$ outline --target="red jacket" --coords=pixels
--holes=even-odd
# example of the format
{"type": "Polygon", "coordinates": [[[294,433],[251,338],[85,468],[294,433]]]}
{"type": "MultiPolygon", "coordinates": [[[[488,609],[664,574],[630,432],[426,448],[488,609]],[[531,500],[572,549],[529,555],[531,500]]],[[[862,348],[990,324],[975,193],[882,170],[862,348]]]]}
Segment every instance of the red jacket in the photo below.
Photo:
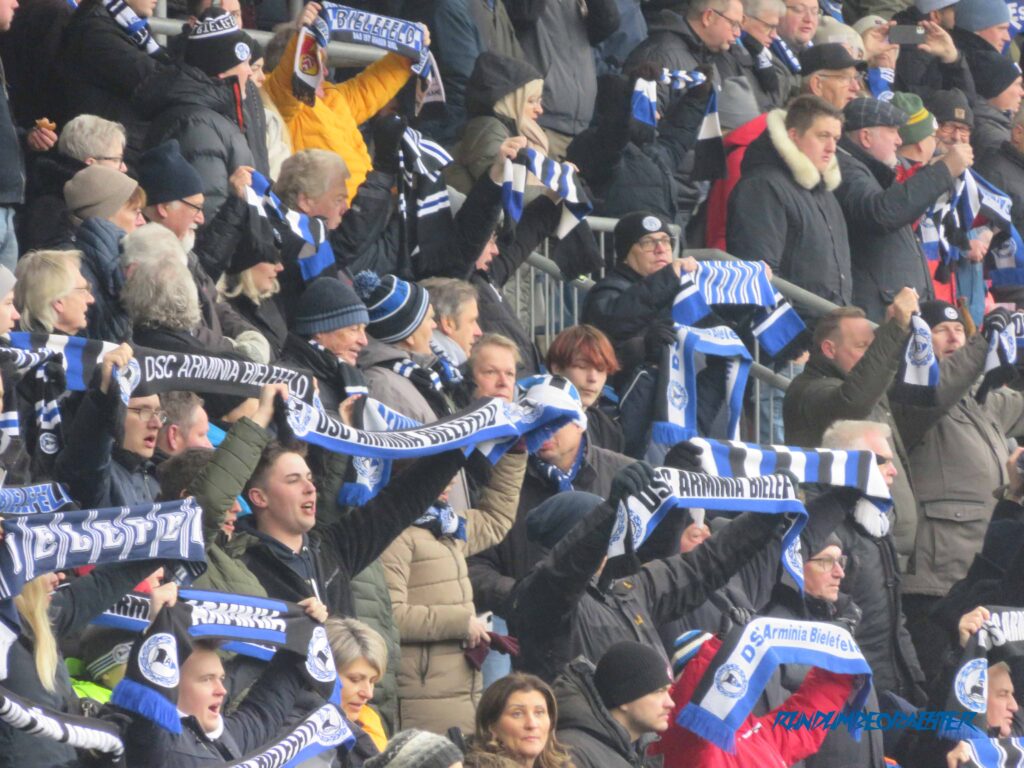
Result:
{"type": "Polygon", "coordinates": [[[706,642],[697,655],[686,666],[683,673],[672,686],[671,694],[675,703],[668,731],[649,750],[650,754],[664,754],[664,768],[786,768],[817,752],[829,731],[821,730],[772,728],[776,711],[794,711],[812,715],[816,712],[838,711],[843,708],[852,690],[854,677],[836,674],[817,668],[812,668],[797,691],[778,708],[761,717],[749,716],[737,732],[735,742],[736,754],[732,755],[675,723],[678,714],[690,700],[694,691],[721,644],[717,637],[706,642]]]}
{"type": "Polygon", "coordinates": [[[765,130],[767,114],[763,114],[730,132],[724,139],[727,169],[725,178],[717,180],[712,185],[707,202],[705,247],[726,250],[726,237],[728,202],[729,196],[741,177],[741,164],[747,148],[765,130]]]}

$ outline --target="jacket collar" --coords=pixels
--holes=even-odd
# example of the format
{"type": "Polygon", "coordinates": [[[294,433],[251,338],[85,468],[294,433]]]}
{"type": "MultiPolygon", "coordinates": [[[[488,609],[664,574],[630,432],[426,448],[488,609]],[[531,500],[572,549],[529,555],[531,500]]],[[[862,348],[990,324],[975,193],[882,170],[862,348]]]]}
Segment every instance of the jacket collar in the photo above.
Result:
{"type": "Polygon", "coordinates": [[[872,156],[861,147],[844,135],[841,139],[837,150],[864,164],[883,188],[889,188],[895,179],[895,171],[872,156]]]}
{"type": "Polygon", "coordinates": [[[1024,168],[1024,154],[1019,150],[1009,141],[1004,141],[1000,147],[1000,153],[1009,160],[1018,166],[1024,168]]]}
{"type": "Polygon", "coordinates": [[[793,177],[797,184],[810,191],[823,182],[826,189],[831,192],[837,188],[842,181],[837,158],[833,158],[823,174],[818,171],[809,158],[800,151],[788,135],[785,125],[785,111],[777,109],[768,113],[766,120],[766,129],[772,145],[793,177]]]}

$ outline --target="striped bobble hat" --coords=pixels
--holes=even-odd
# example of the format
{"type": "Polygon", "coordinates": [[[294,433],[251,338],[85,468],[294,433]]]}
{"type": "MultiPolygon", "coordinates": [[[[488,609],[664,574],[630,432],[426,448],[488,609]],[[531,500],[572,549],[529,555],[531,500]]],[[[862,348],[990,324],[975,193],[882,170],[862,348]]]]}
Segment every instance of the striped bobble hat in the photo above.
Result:
{"type": "Polygon", "coordinates": [[[710,633],[697,630],[691,630],[679,635],[674,644],[674,651],[672,657],[672,665],[673,675],[677,678],[681,675],[687,663],[697,654],[704,643],[712,637],[710,633]]]}
{"type": "Polygon", "coordinates": [[[566,410],[576,410],[578,414],[576,422],[584,431],[587,427],[587,418],[581,397],[573,383],[562,376],[539,374],[520,379],[517,384],[524,397],[543,404],[562,408],[566,410]]]}
{"type": "Polygon", "coordinates": [[[402,280],[392,275],[386,275],[382,278],[372,271],[363,271],[356,275],[353,283],[356,293],[367,307],[369,318],[367,330],[372,337],[383,343],[394,343],[409,337],[423,322],[430,302],[428,291],[415,283],[402,280]]]}

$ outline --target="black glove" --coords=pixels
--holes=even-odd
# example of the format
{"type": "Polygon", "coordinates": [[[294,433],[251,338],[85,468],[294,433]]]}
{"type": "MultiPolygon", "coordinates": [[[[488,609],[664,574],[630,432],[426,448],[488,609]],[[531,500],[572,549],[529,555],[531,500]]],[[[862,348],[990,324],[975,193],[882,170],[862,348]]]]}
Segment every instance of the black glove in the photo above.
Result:
{"type": "Polygon", "coordinates": [[[1013,323],[1011,315],[1005,308],[997,307],[984,316],[982,328],[983,334],[987,337],[993,332],[998,333],[1013,323]]]}
{"type": "Polygon", "coordinates": [[[397,174],[399,169],[398,151],[407,123],[404,117],[396,114],[378,118],[374,123],[372,135],[374,145],[373,168],[384,173],[397,174]]]}
{"type": "Polygon", "coordinates": [[[645,462],[638,461],[618,471],[612,481],[608,501],[613,507],[617,507],[619,502],[631,496],[637,495],[655,483],[656,479],[654,468],[645,462]]]}
{"type": "Polygon", "coordinates": [[[699,457],[704,453],[702,448],[687,441],[680,441],[673,446],[666,455],[664,461],[665,466],[684,471],[705,473],[699,457]]]}
{"type": "Polygon", "coordinates": [[[673,325],[665,322],[656,322],[649,328],[644,337],[644,349],[645,361],[655,364],[659,364],[661,360],[661,355],[665,346],[673,344],[677,341],[677,334],[673,325]]]}

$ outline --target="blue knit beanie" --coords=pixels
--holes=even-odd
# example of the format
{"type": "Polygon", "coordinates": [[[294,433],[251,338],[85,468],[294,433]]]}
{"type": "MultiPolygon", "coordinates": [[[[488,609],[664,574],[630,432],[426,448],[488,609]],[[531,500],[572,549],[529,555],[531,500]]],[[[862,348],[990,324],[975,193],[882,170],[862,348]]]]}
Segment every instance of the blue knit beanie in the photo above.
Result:
{"type": "Polygon", "coordinates": [[[956,26],[971,32],[975,32],[991,27],[1010,22],[1009,8],[1003,0],[960,0],[956,5],[955,10],[956,26]]]}
{"type": "Polygon", "coordinates": [[[338,279],[330,277],[322,277],[313,281],[302,294],[293,321],[293,331],[298,335],[308,338],[318,333],[326,333],[337,329],[359,324],[368,324],[369,316],[366,308],[354,291],[338,279]]]}
{"type": "Polygon", "coordinates": [[[368,331],[372,337],[383,343],[393,343],[409,337],[422,323],[430,303],[428,291],[414,282],[407,282],[392,275],[386,275],[382,278],[372,271],[364,271],[355,276],[354,286],[356,293],[366,305],[369,315],[368,331]]]}

